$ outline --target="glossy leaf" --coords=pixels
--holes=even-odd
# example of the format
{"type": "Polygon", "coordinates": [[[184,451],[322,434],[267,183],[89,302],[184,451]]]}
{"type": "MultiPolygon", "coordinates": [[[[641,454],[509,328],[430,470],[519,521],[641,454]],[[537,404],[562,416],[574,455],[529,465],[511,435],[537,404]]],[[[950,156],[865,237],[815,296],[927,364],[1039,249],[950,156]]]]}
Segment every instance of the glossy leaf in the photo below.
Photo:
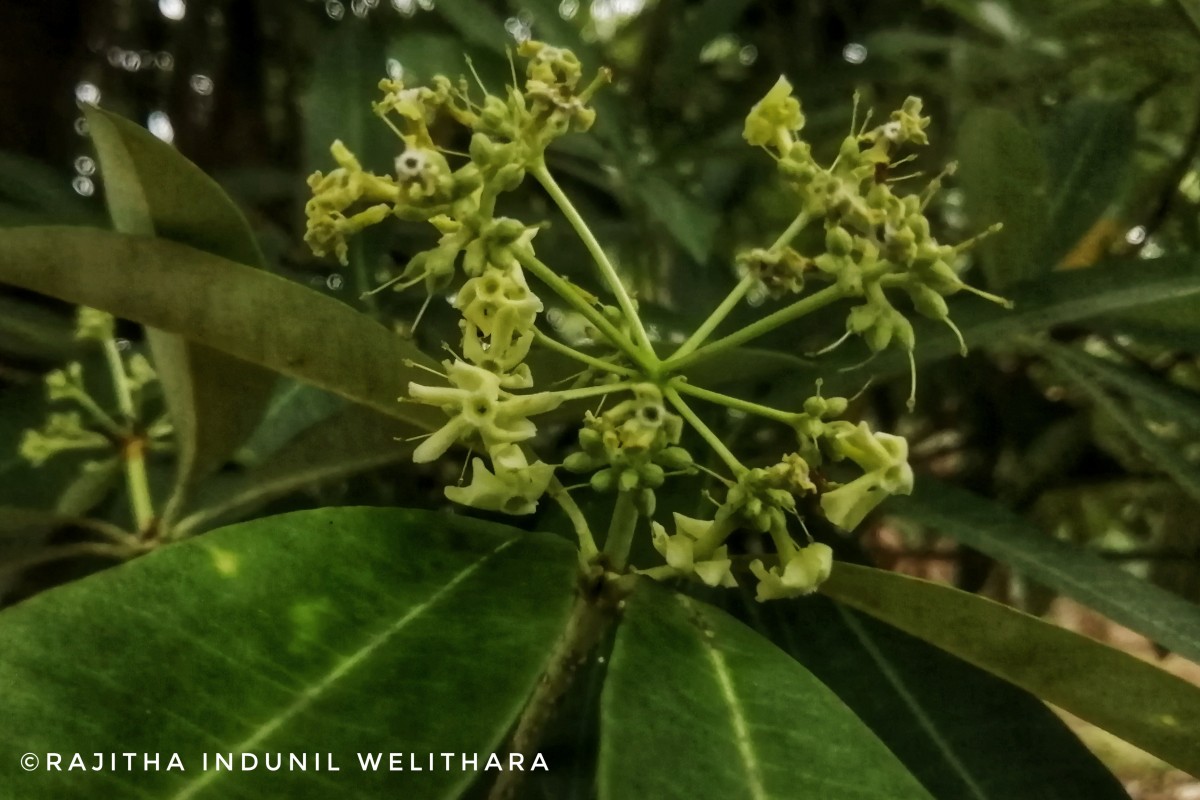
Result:
{"type": "MultiPolygon", "coordinates": [[[[98,108],[85,109],[91,137],[96,145],[107,202],[115,229],[124,233],[157,236],[186,244],[251,267],[264,267],[262,255],[243,215],[212,179],[168,145],[141,127],[98,108]]],[[[147,336],[176,435],[178,450],[178,477],[168,513],[181,501],[188,487],[219,467],[254,428],[276,379],[267,371],[182,335],[150,327],[147,336]],[[228,387],[237,386],[236,396],[228,387]]],[[[150,279],[131,262],[122,275],[112,277],[125,283],[139,283],[150,279]]],[[[169,275],[158,284],[170,289],[169,275]]]]}
{"type": "Polygon", "coordinates": [[[598,782],[600,800],[634,798],[751,798],[839,797],[904,799],[930,796],[865,725],[805,668],[763,638],[715,607],[646,583],[629,599],[616,641],[601,702],[601,744],[598,782]]]}
{"type": "MultiPolygon", "coordinates": [[[[50,227],[0,231],[0,281],[74,302],[105,309],[121,317],[182,334],[209,347],[328,390],[383,413],[418,424],[429,424],[438,417],[421,406],[396,402],[411,379],[428,380],[428,373],[403,365],[405,358],[431,362],[415,346],[342,303],[282,278],[170,241],[83,229],[50,227]],[[136,282],[126,279],[132,270],[140,276],[136,282]]],[[[219,377],[216,386],[228,387],[228,377],[219,377]]]]}
{"type": "Polygon", "coordinates": [[[95,797],[98,785],[111,795],[153,798],[263,797],[328,797],[331,790],[350,796],[456,797],[478,774],[439,757],[431,770],[425,753],[480,754],[480,773],[529,695],[570,609],[576,561],[565,541],[452,516],[394,509],[338,508],[266,518],[211,533],[33,598],[0,614],[0,685],[6,686],[4,744],[0,781],[13,795],[32,800],[95,797]],[[119,751],[178,752],[186,771],[161,769],[110,772],[22,771],[16,757],[21,752],[93,753],[105,742],[120,742],[119,751]],[[260,765],[255,771],[215,771],[214,753],[256,754],[260,765]],[[309,771],[263,769],[265,754],[307,753],[309,771]],[[382,769],[361,769],[356,753],[384,753],[382,769]],[[313,771],[316,753],[331,759],[341,772],[313,771]],[[387,752],[402,752],[404,772],[387,771],[387,752]]]}
{"type": "Polygon", "coordinates": [[[1200,769],[1200,688],[1125,653],[990,600],[946,586],[898,574],[839,562],[821,591],[841,603],[871,615],[1018,686],[1189,773],[1200,769]]]}
{"type": "Polygon", "coordinates": [[[805,666],[856,713],[938,800],[1024,800],[1033,796],[1049,800],[1128,800],[1122,786],[1057,716],[1034,696],[903,632],[820,597],[758,604],[747,591],[740,616],[805,666]]]}
{"type": "Polygon", "coordinates": [[[892,497],[883,508],[897,516],[923,525],[1011,566],[1016,572],[1094,609],[1117,622],[1190,659],[1200,662],[1200,607],[1132,575],[1084,549],[1032,529],[1031,523],[995,502],[922,475],[911,497],[892,497]]]}

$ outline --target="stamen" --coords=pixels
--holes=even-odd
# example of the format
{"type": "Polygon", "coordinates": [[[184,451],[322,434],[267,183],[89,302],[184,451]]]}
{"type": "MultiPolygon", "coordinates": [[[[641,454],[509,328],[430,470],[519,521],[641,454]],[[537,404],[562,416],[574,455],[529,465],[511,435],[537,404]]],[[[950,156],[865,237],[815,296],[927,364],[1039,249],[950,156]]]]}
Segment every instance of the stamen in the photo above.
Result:
{"type": "MultiPolygon", "coordinates": [[[[805,357],[817,357],[827,354],[837,348],[852,336],[852,332],[848,330],[845,334],[831,344],[816,351],[805,353],[805,357]]],[[[819,395],[819,384],[818,386],[818,397],[819,395]]]]}

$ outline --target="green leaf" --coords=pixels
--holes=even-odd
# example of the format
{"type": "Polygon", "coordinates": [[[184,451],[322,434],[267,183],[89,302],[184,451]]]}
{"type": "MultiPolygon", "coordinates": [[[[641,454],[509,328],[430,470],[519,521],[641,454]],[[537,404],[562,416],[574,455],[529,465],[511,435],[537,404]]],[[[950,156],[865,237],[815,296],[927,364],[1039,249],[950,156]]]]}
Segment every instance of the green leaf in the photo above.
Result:
{"type": "Polygon", "coordinates": [[[938,800],[1022,800],[1034,797],[1054,800],[1129,800],[1121,785],[1054,713],[1032,695],[913,637],[819,596],[766,604],[754,602],[750,592],[742,592],[744,617],[757,629],[798,660],[855,712],[938,800]]]}
{"type": "Polygon", "coordinates": [[[344,398],[313,386],[290,379],[280,379],[262,418],[257,427],[236,454],[236,460],[245,467],[263,463],[304,431],[334,415],[346,405],[344,398]]]}
{"type": "Polygon", "coordinates": [[[865,725],[808,671],[765,639],[716,608],[645,582],[628,602],[614,648],[601,704],[601,749],[598,781],[600,800],[742,798],[851,797],[860,798],[930,798],[927,793],[865,725]]]}
{"type": "Polygon", "coordinates": [[[0,207],[10,209],[15,217],[24,217],[20,224],[97,224],[102,216],[96,205],[73,191],[69,175],[38,161],[13,152],[0,151],[0,207]]]}
{"type": "Polygon", "coordinates": [[[1054,263],[1042,260],[1038,247],[1047,226],[1047,204],[1045,194],[1047,167],[1034,136],[1010,112],[982,107],[975,110],[963,121],[957,144],[960,161],[959,178],[966,193],[967,209],[974,226],[981,229],[998,221],[1003,222],[1005,229],[978,246],[990,287],[1002,289],[1021,279],[1034,277],[1051,269],[1054,263]]]}
{"type": "Polygon", "coordinates": [[[414,444],[395,441],[408,430],[396,420],[359,406],[348,406],[327,419],[312,426],[276,452],[266,461],[239,474],[215,476],[199,489],[188,513],[181,518],[175,529],[177,536],[189,535],[245,517],[272,501],[298,491],[405,460],[410,457],[414,444]]]}
{"type": "Polygon", "coordinates": [[[1056,367],[1091,399],[1097,408],[1105,413],[1128,437],[1150,457],[1152,461],[1175,481],[1184,492],[1196,502],[1200,502],[1200,468],[1187,459],[1177,445],[1160,437],[1147,426],[1145,417],[1109,395],[1092,374],[1085,372],[1077,362],[1072,362],[1073,354],[1065,354],[1061,349],[1046,349],[1042,351],[1056,367]]]}
{"type": "Polygon", "coordinates": [[[1200,434],[1200,395],[1169,381],[1150,371],[1142,371],[1093,356],[1075,349],[1047,341],[1039,345],[1043,352],[1050,351],[1055,359],[1068,362],[1073,366],[1090,374],[1098,381],[1153,410],[1165,420],[1179,423],[1200,434]]]}
{"type": "Polygon", "coordinates": [[[700,54],[707,44],[722,35],[730,32],[750,4],[749,0],[704,0],[678,24],[670,45],[663,59],[663,72],[659,78],[663,89],[685,85],[690,76],[700,65],[700,54]]]}
{"type": "MultiPolygon", "coordinates": [[[[93,108],[84,110],[98,155],[109,209],[115,229],[124,233],[161,236],[252,267],[263,267],[263,257],[243,215],[213,180],[168,145],[141,127],[108,112],[93,108]]],[[[147,328],[147,336],[175,432],[179,455],[176,485],[165,515],[170,517],[191,485],[219,467],[256,425],[276,379],[269,372],[178,334],[147,328]]],[[[131,263],[118,280],[138,284],[150,279],[131,263]]],[[[169,275],[158,280],[160,289],[172,289],[169,275]]]]}
{"type": "Polygon", "coordinates": [[[1095,222],[1115,201],[1133,157],[1136,127],[1132,110],[1124,103],[1084,99],[1065,105],[1049,132],[1046,151],[1049,168],[1049,192],[1045,243],[1037,254],[1042,265],[1056,265],[1092,227],[1095,222]]]}
{"type": "MultiPolygon", "coordinates": [[[[174,242],[86,229],[48,227],[0,231],[0,281],[74,302],[100,308],[124,318],[184,335],[208,347],[320,387],[385,414],[428,428],[440,415],[427,407],[397,402],[411,380],[428,381],[428,373],[402,364],[406,358],[431,363],[414,345],[334,299],[287,280],[174,242]],[[135,282],[128,279],[131,272],[140,276],[135,282]]],[[[235,402],[240,396],[226,376],[214,383],[235,402]]]]}
{"type": "Polygon", "coordinates": [[[921,476],[912,496],[890,498],[884,507],[886,511],[935,530],[1012,567],[1022,575],[1094,609],[1117,622],[1190,659],[1200,662],[1200,607],[1132,575],[1076,545],[1064,542],[1033,529],[1031,523],[995,502],[956,487],[921,476]]]}
{"type": "Polygon", "coordinates": [[[687,194],[660,175],[631,176],[634,191],[650,216],[659,221],[671,236],[696,263],[705,263],[711,251],[719,219],[715,212],[687,194]]]}
{"type": "Polygon", "coordinates": [[[490,5],[478,0],[457,0],[459,1],[439,4],[437,10],[461,35],[463,40],[493,52],[501,57],[505,56],[504,43],[507,37],[503,19],[490,5]]]}
{"type": "Polygon", "coordinates": [[[1128,654],[987,599],[946,586],[898,574],[839,562],[820,591],[836,600],[894,626],[1022,688],[1189,773],[1200,769],[1200,688],[1128,654]]]}
{"type": "Polygon", "coordinates": [[[153,770],[110,773],[21,771],[15,755],[0,762],[0,785],[28,800],[95,797],[100,784],[111,795],[152,798],[303,797],[360,796],[456,797],[478,774],[456,762],[447,770],[440,755],[431,769],[423,753],[480,753],[480,772],[523,706],[569,613],[577,564],[572,549],[561,539],[447,515],[393,509],[342,508],[283,515],[222,529],[41,595],[0,613],[0,685],[6,686],[4,741],[6,752],[93,753],[106,741],[122,752],[178,752],[186,770],[153,770]],[[256,771],[215,771],[214,753],[254,753],[261,763],[256,771]],[[308,753],[308,772],[263,769],[264,754],[308,753]],[[361,769],[356,753],[384,753],[380,770],[361,769]],[[340,773],[313,772],[316,753],[329,754],[340,773]],[[403,750],[403,772],[387,771],[387,752],[403,750]],[[209,771],[203,771],[202,753],[209,753],[209,771]]]}
{"type": "MultiPolygon", "coordinates": [[[[1149,308],[1162,301],[1200,296],[1200,271],[1193,257],[1176,257],[1153,260],[1118,260],[1088,269],[1053,273],[1016,285],[1004,293],[1015,306],[1010,310],[973,296],[956,295],[950,302],[951,316],[961,329],[969,347],[1010,346],[1021,335],[1050,329],[1056,326],[1091,320],[1131,309],[1149,308]]],[[[824,377],[829,392],[856,391],[868,374],[878,380],[908,373],[908,363],[904,353],[897,348],[890,349],[871,361],[869,370],[840,371],[862,361],[862,351],[843,348],[820,360],[812,374],[797,370],[795,378],[810,385],[815,377],[824,377]]],[[[914,321],[917,339],[916,358],[920,365],[959,356],[958,341],[945,325],[919,319],[914,321]]]]}

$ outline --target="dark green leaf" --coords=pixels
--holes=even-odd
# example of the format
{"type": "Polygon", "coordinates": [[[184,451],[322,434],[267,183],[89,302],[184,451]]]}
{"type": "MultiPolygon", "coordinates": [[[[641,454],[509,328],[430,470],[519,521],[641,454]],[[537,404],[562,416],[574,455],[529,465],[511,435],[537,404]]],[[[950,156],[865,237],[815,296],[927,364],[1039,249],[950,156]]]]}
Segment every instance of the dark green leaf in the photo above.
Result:
{"type": "Polygon", "coordinates": [[[649,215],[660,222],[671,236],[696,263],[706,262],[711,249],[718,222],[716,214],[711,210],[660,175],[649,174],[632,177],[634,190],[649,215]]]}
{"type": "Polygon", "coordinates": [[[499,744],[536,683],[546,656],[567,619],[577,565],[572,549],[560,539],[440,514],[390,509],[340,508],[268,518],[216,531],[39,596],[0,613],[0,685],[6,686],[4,744],[14,755],[0,764],[0,782],[13,795],[30,800],[96,797],[99,785],[110,796],[158,798],[359,796],[456,797],[477,774],[456,760],[448,769],[439,755],[432,769],[424,753],[480,754],[479,771],[499,744]],[[110,749],[164,754],[162,769],[109,772],[20,770],[17,752],[95,753],[101,742],[120,742],[110,749]],[[261,764],[256,771],[215,771],[214,753],[254,753],[261,764]],[[263,769],[264,754],[308,753],[308,771],[263,769]],[[380,770],[361,769],[356,754],[384,753],[380,770]],[[313,770],[316,753],[329,754],[340,773],[313,770]],[[388,751],[402,752],[404,772],[387,771],[388,751]],[[178,752],[187,771],[165,769],[170,752],[178,752]],[[209,771],[203,771],[202,753],[209,753],[209,771]]]}
{"type": "Polygon", "coordinates": [[[1036,277],[1052,268],[1053,263],[1042,259],[1038,247],[1047,225],[1047,205],[1045,193],[1047,166],[1041,156],[1035,137],[1011,113],[997,109],[980,108],[973,111],[963,122],[957,145],[961,165],[959,176],[966,193],[968,211],[975,227],[981,229],[996,222],[1004,223],[1004,230],[982,243],[979,248],[990,287],[1002,289],[1021,279],[1036,277]]]}
{"type": "Polygon", "coordinates": [[[268,459],[304,431],[334,415],[346,405],[344,398],[313,386],[290,379],[282,379],[277,383],[275,391],[258,426],[236,454],[236,460],[243,465],[250,466],[259,464],[268,459]]]}
{"type": "Polygon", "coordinates": [[[1083,99],[1071,103],[1063,108],[1049,131],[1046,152],[1049,169],[1049,187],[1045,244],[1037,254],[1041,264],[1056,265],[1090,229],[1096,221],[1116,200],[1132,157],[1136,129],[1132,110],[1122,103],[1083,99]]]}
{"type": "Polygon", "coordinates": [[[462,36],[463,40],[492,51],[501,56],[505,55],[504,45],[507,35],[504,25],[504,19],[494,11],[492,7],[480,0],[457,0],[457,2],[449,2],[438,4],[437,10],[462,36]]]}
{"type": "Polygon", "coordinates": [[[1200,769],[1200,689],[1169,673],[1125,653],[990,600],[943,585],[901,575],[839,562],[821,592],[853,608],[863,611],[1022,688],[1063,709],[1190,773],[1200,769]]]}
{"type": "Polygon", "coordinates": [[[705,0],[678,24],[670,45],[663,59],[663,69],[660,77],[663,87],[677,87],[687,81],[690,75],[700,64],[700,53],[709,42],[730,31],[750,4],[749,0],[705,0]]]}
{"type": "Polygon", "coordinates": [[[413,444],[395,441],[410,430],[396,419],[359,406],[348,406],[327,419],[310,427],[272,455],[268,460],[239,474],[215,476],[198,490],[191,512],[185,515],[175,527],[179,536],[188,535],[247,516],[271,501],[304,489],[405,460],[411,456],[413,444]]]}
{"type": "Polygon", "coordinates": [[[599,790],[600,800],[624,800],[628,798],[751,799],[811,797],[930,798],[922,787],[858,718],[806,669],[759,635],[714,607],[645,583],[629,601],[617,637],[602,698],[599,790]]]}
{"type": "MultiPolygon", "coordinates": [[[[958,323],[969,346],[1010,346],[1023,334],[1046,330],[1058,325],[1080,322],[1131,309],[1147,308],[1163,301],[1200,295],[1200,271],[1195,260],[1187,256],[1152,260],[1119,260],[1088,269],[1053,273],[1014,286],[1004,294],[1015,304],[1011,311],[973,296],[956,295],[950,302],[952,318],[958,323]]],[[[861,352],[844,348],[819,361],[814,375],[796,371],[797,379],[810,384],[816,376],[824,377],[831,392],[858,390],[868,374],[877,380],[907,373],[908,363],[903,353],[894,348],[873,359],[867,369],[840,372],[861,360],[861,352]]],[[[958,341],[946,326],[926,320],[915,320],[917,340],[916,358],[920,364],[958,356],[958,341]]]]}
{"type": "Polygon", "coordinates": [[[1054,713],[1035,697],[907,634],[820,597],[759,604],[746,592],[744,613],[753,625],[799,661],[844,701],[939,800],[1024,800],[1033,796],[1047,800],[1128,800],[1120,784],[1054,713]]]}
{"type": "Polygon", "coordinates": [[[1141,371],[1081,352],[1073,348],[1046,342],[1039,346],[1044,350],[1051,350],[1055,359],[1062,360],[1091,375],[1111,389],[1122,393],[1167,420],[1179,423],[1200,434],[1200,395],[1168,381],[1150,371],[1141,371]]]}
{"type": "Polygon", "coordinates": [[[1177,445],[1162,438],[1148,427],[1144,416],[1111,396],[1092,374],[1071,361],[1072,356],[1059,349],[1046,349],[1045,353],[1053,364],[1074,384],[1086,394],[1100,410],[1149,456],[1154,464],[1165,472],[1196,502],[1200,502],[1200,468],[1191,462],[1179,449],[1177,445]]]}
{"type": "MultiPolygon", "coordinates": [[[[338,301],[284,279],[171,241],[88,230],[83,228],[29,228],[0,232],[0,281],[105,310],[119,316],[183,335],[214,349],[323,388],[388,415],[427,426],[439,416],[423,406],[397,403],[410,380],[429,381],[428,373],[403,365],[405,358],[429,361],[416,347],[338,301]],[[139,276],[135,282],[127,279],[131,272],[139,276]]],[[[236,400],[241,392],[230,393],[227,376],[214,384],[236,400]]]]}
{"type": "MultiPolygon", "coordinates": [[[[263,267],[263,257],[243,215],[215,182],[175,150],[144,129],[113,114],[92,107],[84,112],[98,153],[109,210],[118,232],[168,238],[251,267],[263,267]]],[[[266,403],[275,379],[269,372],[185,336],[148,328],[147,336],[175,431],[179,454],[176,486],[166,514],[176,510],[189,486],[220,466],[252,430],[266,403]],[[228,387],[237,386],[236,395],[228,387]]],[[[139,284],[150,279],[131,262],[121,276],[112,279],[139,284]]],[[[171,289],[169,279],[159,282],[161,289],[171,289]]]]}
{"type": "Polygon", "coordinates": [[[1148,583],[1081,548],[1032,529],[1032,524],[998,504],[953,486],[922,476],[912,496],[891,498],[884,509],[902,518],[920,523],[1013,567],[1017,572],[1082,603],[1186,657],[1200,662],[1200,608],[1148,583]]]}

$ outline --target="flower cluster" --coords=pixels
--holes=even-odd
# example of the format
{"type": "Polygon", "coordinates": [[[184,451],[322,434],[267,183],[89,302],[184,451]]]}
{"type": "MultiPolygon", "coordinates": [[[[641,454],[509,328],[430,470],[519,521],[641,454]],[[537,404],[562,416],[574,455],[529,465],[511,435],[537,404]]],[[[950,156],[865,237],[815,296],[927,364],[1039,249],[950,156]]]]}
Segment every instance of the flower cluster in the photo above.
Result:
{"type": "Polygon", "coordinates": [[[911,492],[913,482],[905,440],[845,419],[847,400],[815,394],[796,411],[778,410],[696,386],[687,379],[686,368],[837,300],[850,299],[845,336],[860,335],[874,352],[897,342],[911,353],[915,344],[912,326],[887,292],[906,291],[918,312],[950,323],[944,297],[966,287],[954,267],[965,245],[946,247],[933,238],[923,210],[931,194],[903,198],[894,193],[888,170],[908,160],[903,148],[926,144],[929,120],[912,97],[881,126],[852,130],[829,168],[819,166],[800,134],[806,120],[789,83],[782,78],[746,117],[745,140],[770,152],[796,198],[796,219],[772,246],[748,249],[736,259],[741,282],[674,353],[660,357],[618,272],[545,164],[544,151],[557,137],[590,129],[596,116],[589,99],[610,77],[605,69],[585,84],[583,67],[571,52],[531,40],[517,50],[526,61],[524,77],[493,95],[482,84],[438,76],[426,87],[384,79],[374,111],[401,139],[393,175],[372,175],[337,141],[331,149],[337,168],[311,177],[307,240],[315,254],[347,259],[347,237],[388,218],[428,223],[440,234],[435,246],[412,257],[382,288],[402,290],[422,283],[428,293],[452,290],[462,343],[433,383],[411,382],[403,401],[439,407],[447,420],[414,448],[414,462],[431,462],[459,444],[469,450],[470,480],[444,489],[449,501],[508,514],[532,514],[547,495],[560,503],[578,531],[583,560],[616,574],[625,571],[639,518],[648,518],[652,544],[665,563],[636,570],[655,578],[693,578],[711,586],[735,586],[750,576],[761,600],[808,595],[831,573],[832,549],[813,539],[804,521],[818,516],[851,531],[887,496],[911,492]],[[497,214],[497,203],[530,176],[541,185],[579,235],[615,303],[607,303],[559,275],[536,257],[534,241],[538,226],[497,214]],[[796,448],[768,466],[747,466],[690,406],[698,399],[787,424],[796,432],[796,448]],[[708,472],[722,489],[710,519],[673,514],[671,530],[656,520],[659,489],[669,478],[708,472]],[[578,447],[559,464],[535,456],[538,428],[532,418],[590,397],[599,407],[579,410],[578,447]],[[538,324],[545,306],[534,287],[548,289],[581,317],[594,347],[560,341],[538,324]],[[581,365],[570,387],[539,389],[527,359],[536,346],[581,365]],[[707,341],[734,307],[746,297],[791,304],[723,340],[707,341]],[[602,550],[570,492],[585,487],[616,498],[602,550]],[[467,128],[471,142],[467,155],[441,150],[433,136],[436,121],[467,128]],[[725,475],[698,464],[684,443],[692,435],[705,442],[721,462],[725,475]],[[803,229],[818,221],[824,228],[824,250],[805,254],[792,243],[803,229]],[[584,480],[565,488],[555,475],[560,469],[584,480]],[[816,293],[807,293],[809,278],[829,284],[816,293]],[[752,556],[746,570],[739,567],[739,553],[752,556]]]}
{"type": "MultiPolygon", "coordinates": [[[[965,289],[1007,306],[1007,301],[967,286],[954,269],[959,256],[981,237],[954,246],[942,244],[933,236],[924,209],[941,184],[940,175],[922,195],[897,196],[890,170],[912,160],[912,155],[901,155],[908,146],[926,146],[929,121],[918,98],[909,96],[884,124],[872,128],[852,122],[851,132],[843,139],[837,156],[829,167],[822,167],[813,156],[810,146],[798,137],[806,122],[788,81],[782,77],[747,117],[743,135],[748,143],[765,148],[777,161],[779,172],[800,198],[804,220],[820,220],[825,228],[824,252],[809,259],[789,248],[747,251],[738,260],[757,274],[767,293],[802,292],[805,272],[835,283],[843,297],[862,299],[862,303],[851,308],[846,319],[846,336],[859,335],[874,354],[898,343],[912,358],[916,338],[911,324],[885,292],[890,289],[906,292],[918,313],[949,325],[955,333],[965,354],[965,343],[951,319],[944,297],[965,289]]],[[[982,235],[1000,230],[997,224],[982,235]]]]}
{"type": "MultiPolygon", "coordinates": [[[[85,384],[84,368],[80,362],[71,362],[63,368],[49,372],[45,379],[48,400],[55,404],[69,404],[73,408],[63,411],[51,411],[42,427],[25,431],[19,447],[20,457],[37,467],[58,454],[73,451],[89,452],[95,454],[111,453],[130,435],[143,406],[148,387],[158,378],[147,358],[137,352],[127,357],[121,355],[115,341],[115,320],[110,314],[85,307],[79,309],[76,325],[76,339],[101,344],[112,370],[120,369],[120,375],[113,378],[128,403],[122,403],[116,414],[109,413],[92,396],[85,384]]],[[[168,448],[173,429],[164,416],[143,431],[153,447],[168,448]]]]}

